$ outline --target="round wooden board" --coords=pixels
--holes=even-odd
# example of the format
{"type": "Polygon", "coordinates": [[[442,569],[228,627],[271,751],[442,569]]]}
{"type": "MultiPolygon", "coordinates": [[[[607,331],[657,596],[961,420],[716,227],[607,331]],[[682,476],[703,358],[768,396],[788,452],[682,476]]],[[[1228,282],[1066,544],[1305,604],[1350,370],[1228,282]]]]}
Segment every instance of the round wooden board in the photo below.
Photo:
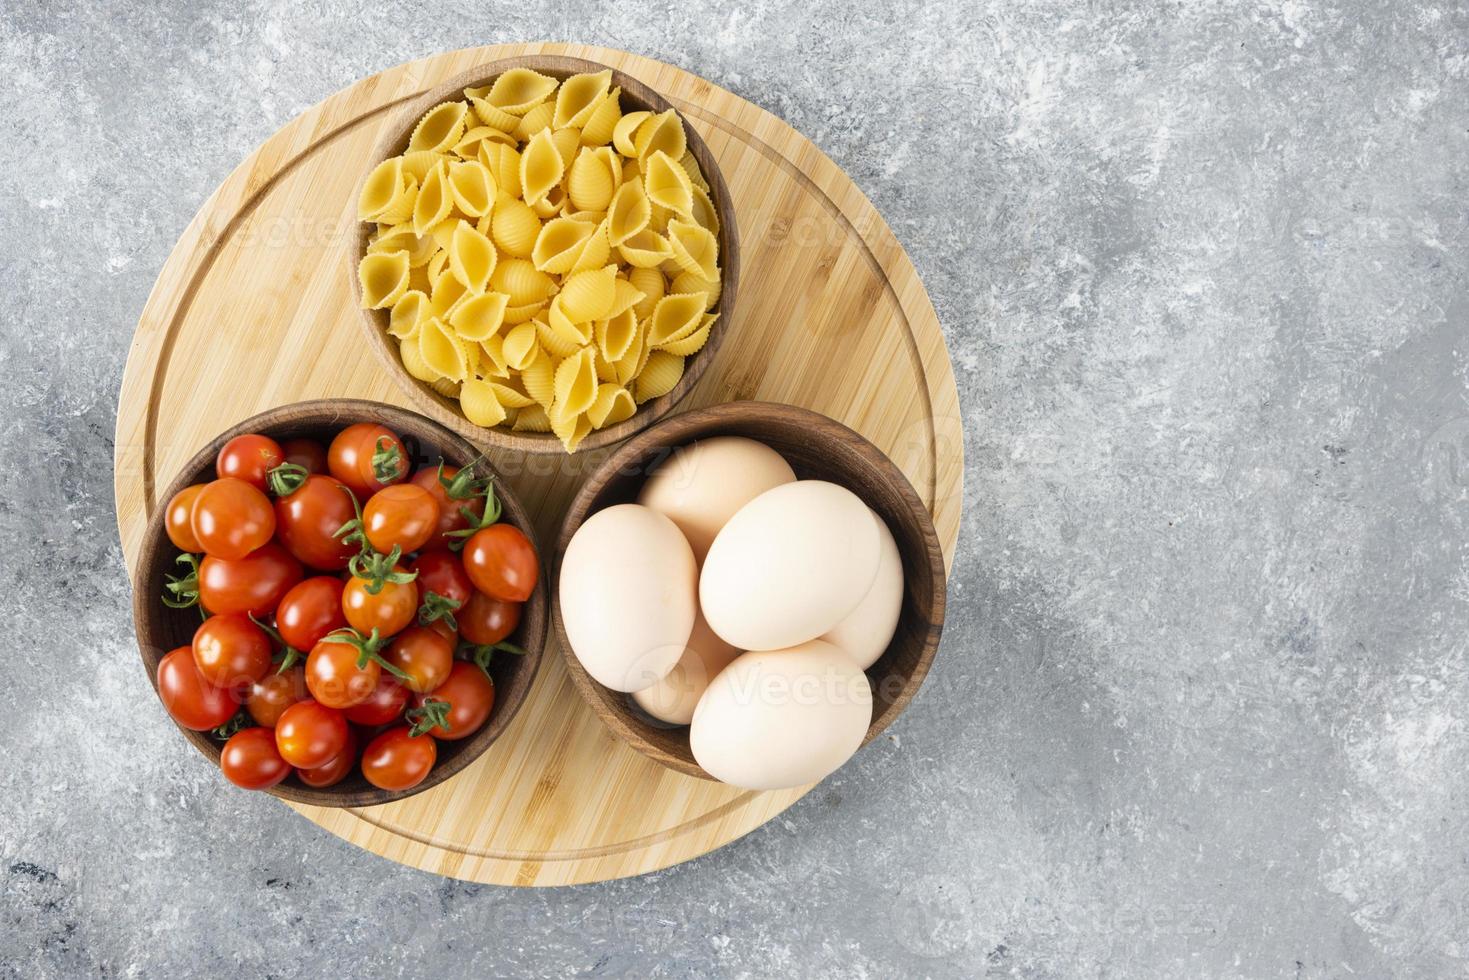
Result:
{"type": "MultiPolygon", "coordinates": [[[[351,280],[356,191],[381,132],[414,97],[459,72],[498,58],[540,52],[580,57],[618,67],[663,93],[702,134],[721,164],[736,206],[743,248],[740,306],[718,359],[679,409],[748,397],[803,405],[842,421],[888,452],[928,505],[950,562],[960,521],[963,448],[957,394],[940,326],[915,271],[888,227],[855,185],[810,142],[772,115],[685,71],[628,53],[580,45],[534,44],[466,49],[408,63],[358,82],[291,121],[239,166],[201,208],[172,253],[150,295],[133,340],[119,402],[115,454],[115,495],[122,546],[131,570],[157,494],[198,447],[238,420],[273,406],[310,398],[349,396],[407,405],[407,399],[362,345],[351,280]]],[[[502,885],[560,885],[642,874],[706,853],[762,825],[810,790],[751,793],[667,771],[617,742],[575,692],[557,650],[548,650],[532,695],[503,737],[460,776],[409,800],[370,809],[295,808],[318,825],[377,854],[439,874],[502,885]]],[[[535,519],[543,542],[552,542],[564,506],[603,451],[564,458],[491,454],[535,519]]]]}

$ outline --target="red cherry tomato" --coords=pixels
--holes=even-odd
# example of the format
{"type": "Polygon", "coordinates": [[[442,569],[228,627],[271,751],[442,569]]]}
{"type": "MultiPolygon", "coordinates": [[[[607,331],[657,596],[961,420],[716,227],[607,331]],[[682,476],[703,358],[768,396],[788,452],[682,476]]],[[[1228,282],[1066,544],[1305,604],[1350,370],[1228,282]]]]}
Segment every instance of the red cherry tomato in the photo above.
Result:
{"type": "MultiPolygon", "coordinates": [[[[354,576],[345,584],[342,600],[342,608],[349,625],[365,635],[376,629],[381,637],[390,637],[400,632],[414,620],[418,607],[418,588],[416,582],[384,582],[380,591],[375,595],[368,591],[368,581],[354,576]]],[[[406,571],[400,565],[395,571],[406,571]]]]}
{"type": "Polygon", "coordinates": [[[201,552],[203,548],[193,531],[192,524],[193,505],[204,485],[196,484],[185,488],[177,493],[168,503],[165,516],[165,528],[170,541],[183,552],[196,553],[201,552]]]}
{"type": "Polygon", "coordinates": [[[346,717],[352,723],[373,727],[390,723],[401,715],[410,697],[410,693],[393,675],[383,672],[380,677],[377,685],[367,699],[343,710],[346,717]]]}
{"type": "Polygon", "coordinates": [[[326,763],[315,768],[297,770],[297,776],[304,784],[316,788],[325,788],[340,782],[351,773],[357,760],[358,735],[349,728],[345,746],[338,754],[326,763]]]}
{"type": "Polygon", "coordinates": [[[420,555],[410,566],[410,570],[415,571],[421,596],[426,600],[430,592],[457,603],[455,609],[461,608],[469,601],[473,592],[473,586],[458,556],[449,551],[431,551],[420,555]]]}
{"type": "Polygon", "coordinates": [[[284,441],[281,446],[285,462],[302,467],[312,474],[325,474],[328,468],[326,449],[317,441],[305,437],[284,441]]]}
{"type": "Polygon", "coordinates": [[[196,666],[203,680],[217,687],[245,693],[270,670],[272,659],[272,643],[267,634],[244,614],[229,613],[212,616],[200,626],[193,637],[192,651],[196,666]]]}
{"type": "Polygon", "coordinates": [[[364,750],[361,765],[363,774],[368,781],[378,788],[396,791],[409,789],[419,784],[430,772],[436,760],[437,750],[434,739],[425,735],[412,736],[408,727],[400,726],[384,732],[372,740],[364,750]]]}
{"type": "Polygon", "coordinates": [[[459,634],[457,630],[452,627],[443,619],[436,619],[426,627],[448,640],[451,645],[457,648],[458,644],[459,634]]]}
{"type": "Polygon", "coordinates": [[[194,662],[191,647],[185,646],[174,649],[162,658],[157,669],[157,687],[160,698],[169,715],[179,724],[188,729],[202,731],[222,726],[235,714],[237,703],[227,690],[210,685],[200,675],[194,662]]]}
{"type": "Polygon", "coordinates": [[[268,472],[285,461],[282,447],[274,440],[264,435],[246,434],[232,438],[221,448],[216,461],[217,476],[237,478],[249,483],[263,492],[268,490],[268,472]]]}
{"type": "Polygon", "coordinates": [[[346,720],[340,712],[324,706],[313,700],[305,700],[288,707],[281,715],[274,729],[277,749],[283,759],[296,768],[312,769],[327,764],[345,748],[349,732],[346,720]]]}
{"type": "Polygon", "coordinates": [[[344,568],[358,549],[333,535],[356,516],[352,498],[344,484],[327,476],[312,475],[294,492],[275,501],[275,515],[280,540],[293,555],[309,567],[324,571],[336,571],[344,568]]]}
{"type": "Polygon", "coordinates": [[[511,525],[500,523],[481,529],[471,536],[463,550],[464,567],[475,587],[491,597],[507,601],[524,602],[529,598],[537,584],[539,565],[535,549],[523,532],[511,525]]]}
{"type": "Polygon", "coordinates": [[[232,560],[240,559],[267,543],[275,533],[276,514],[264,492],[244,480],[227,477],[206,484],[197,494],[192,510],[191,527],[204,552],[214,557],[232,560]]]}
{"type": "Polygon", "coordinates": [[[437,689],[449,675],[454,662],[454,647],[448,640],[433,630],[419,626],[410,626],[396,637],[385,652],[385,660],[409,676],[401,681],[410,690],[416,693],[425,693],[437,689]]]}
{"type": "Polygon", "coordinates": [[[299,702],[305,701],[309,696],[305,683],[303,668],[298,665],[281,672],[271,672],[253,685],[245,702],[246,710],[258,725],[273,729],[286,709],[299,702]]]}
{"type": "Polygon", "coordinates": [[[368,541],[376,551],[387,555],[396,546],[403,555],[419,550],[435,532],[438,525],[439,505],[432,495],[421,487],[411,484],[400,484],[386,487],[375,493],[368,501],[363,510],[363,527],[368,541]]]}
{"type": "Polygon", "coordinates": [[[328,451],[328,466],[330,474],[352,489],[363,501],[385,486],[403,481],[408,475],[409,464],[407,452],[398,437],[387,428],[373,423],[358,423],[343,429],[333,440],[328,451]]]}
{"type": "Polygon", "coordinates": [[[461,634],[468,642],[479,645],[492,645],[502,641],[512,634],[521,620],[522,604],[492,598],[476,590],[463,608],[455,612],[455,617],[461,634]]]}
{"type": "Polygon", "coordinates": [[[246,789],[261,790],[276,785],[290,775],[293,768],[281,758],[276,746],[274,732],[269,728],[253,727],[242,730],[231,737],[222,749],[220,763],[223,774],[234,784],[246,789]]]}
{"type": "Polygon", "coordinates": [[[439,740],[456,740],[465,738],[477,731],[489,717],[494,706],[495,690],[493,682],[478,666],[464,661],[455,661],[447,679],[431,693],[415,695],[414,699],[415,711],[429,701],[447,702],[448,706],[445,723],[429,729],[429,733],[439,740]]]}
{"type": "Polygon", "coordinates": [[[302,580],[303,572],[301,564],[281,546],[271,541],[241,559],[228,560],[206,555],[199,570],[199,597],[205,608],[215,614],[240,612],[262,617],[270,615],[293,587],[302,580]]]}
{"type": "Polygon", "coordinates": [[[438,526],[433,536],[423,547],[428,550],[447,550],[456,539],[449,536],[450,532],[464,530],[470,526],[470,518],[462,512],[467,509],[476,523],[483,516],[485,500],[482,492],[478,492],[470,479],[459,479],[461,472],[460,468],[445,464],[441,472],[437,465],[420,469],[411,477],[411,482],[429,492],[439,505],[438,526]]]}
{"type": "Polygon", "coordinates": [[[382,669],[376,660],[369,658],[360,667],[361,647],[354,642],[342,642],[326,637],[313,646],[307,658],[305,670],[307,686],[315,700],[330,708],[344,709],[363,702],[371,696],[379,681],[382,669]]]}
{"type": "Polygon", "coordinates": [[[347,625],[342,609],[341,600],[344,584],[340,579],[329,576],[315,576],[301,581],[286,593],[275,610],[277,630],[288,645],[300,651],[310,651],[323,636],[347,625]]]}

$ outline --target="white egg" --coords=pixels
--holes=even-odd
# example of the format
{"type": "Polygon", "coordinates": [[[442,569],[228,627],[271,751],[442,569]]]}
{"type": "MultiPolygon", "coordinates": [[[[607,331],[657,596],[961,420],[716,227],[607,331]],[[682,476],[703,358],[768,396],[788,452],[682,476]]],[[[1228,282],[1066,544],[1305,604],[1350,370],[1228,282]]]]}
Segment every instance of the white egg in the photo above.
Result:
{"type": "Polygon", "coordinates": [[[737,658],[716,677],[695,708],[689,740],[695,760],[716,779],[740,787],[759,790],[781,789],[814,783],[839,768],[860,746],[872,717],[872,694],[865,674],[840,650],[824,641],[815,640],[784,650],[747,653],[737,658]]]}
{"type": "Polygon", "coordinates": [[[640,492],[638,502],[668,516],[686,536],[698,562],[702,563],[712,542],[725,523],[746,503],[773,487],[795,481],[794,471],[780,454],[762,443],[744,437],[718,436],[677,449],[657,467],[640,492]]]}
{"type": "Polygon", "coordinates": [[[632,694],[633,700],[650,715],[664,722],[676,725],[688,725],[699,699],[712,681],[741,651],[722,640],[711,630],[702,615],[697,615],[685,652],[673,669],[655,684],[632,694]]]}
{"type": "Polygon", "coordinates": [[[877,574],[868,592],[854,610],[821,637],[841,649],[853,659],[864,671],[880,658],[894,635],[901,613],[904,580],[900,555],[894,538],[886,523],[873,511],[872,516],[879,530],[880,550],[877,574]]]}
{"type": "Polygon", "coordinates": [[[699,580],[699,602],[710,627],[725,641],[744,650],[771,650],[789,647],[821,636],[852,612],[867,593],[878,572],[881,536],[867,506],[852,491],[825,481],[803,480],[770,489],[741,508],[721,529],[706,557],[699,580]]]}
{"type": "Polygon", "coordinates": [[[571,648],[588,674],[606,687],[625,693],[653,685],[677,665],[688,643],[696,614],[697,570],[691,549],[679,529],[666,517],[636,503],[611,506],[591,515],[576,531],[562,559],[558,593],[560,613],[571,648]]]}

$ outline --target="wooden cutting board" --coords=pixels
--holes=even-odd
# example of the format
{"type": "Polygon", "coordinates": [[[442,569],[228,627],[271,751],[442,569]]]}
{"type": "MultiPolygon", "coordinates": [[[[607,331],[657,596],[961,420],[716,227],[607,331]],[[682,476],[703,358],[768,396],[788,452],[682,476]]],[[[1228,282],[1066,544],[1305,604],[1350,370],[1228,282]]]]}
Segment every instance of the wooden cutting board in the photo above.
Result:
{"type": "MultiPolygon", "coordinates": [[[[118,403],[114,489],[121,540],[131,570],[158,493],[193,452],[225,427],[269,407],[309,398],[349,396],[409,404],[364,345],[352,300],[354,200],[381,132],[415,96],[453,75],[499,58],[530,53],[564,54],[613,65],[662,92],[702,134],[719,161],[734,200],[743,247],[739,309],[717,360],[680,409],[747,397],[792,403],[821,411],[857,430],[893,457],[926,502],[951,563],[962,507],[963,441],[957,393],[940,326],[921,283],[891,231],[857,187],[810,142],[774,116],[688,72],[625,52],[576,45],[534,44],[465,49],[401,65],[356,83],[291,121],[243,162],[201,208],[162,269],[136,330],[118,403]]],[[[558,650],[548,650],[532,695],[503,737],[469,769],[443,785],[400,803],[355,811],[294,807],[330,832],[382,856],[443,875],[503,885],[561,885],[641,874],[704,854],[764,824],[809,791],[748,792],[668,772],[615,741],[573,690],[558,650]]],[[[552,541],[564,506],[599,454],[563,458],[490,454],[532,512],[543,543],[552,541]]]]}

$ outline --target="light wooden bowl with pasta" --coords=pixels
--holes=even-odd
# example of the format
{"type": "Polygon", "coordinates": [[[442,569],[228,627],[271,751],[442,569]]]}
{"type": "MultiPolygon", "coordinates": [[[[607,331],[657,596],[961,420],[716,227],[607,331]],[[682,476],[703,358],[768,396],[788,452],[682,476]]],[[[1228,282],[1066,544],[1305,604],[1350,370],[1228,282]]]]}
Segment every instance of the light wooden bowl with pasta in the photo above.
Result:
{"type": "MultiPolygon", "coordinates": [[[[706,308],[703,345],[682,359],[682,372],[669,389],[637,405],[630,416],[595,427],[579,437],[576,452],[611,445],[637,433],[666,415],[698,381],[716,355],[734,312],[740,269],[738,230],[729,193],[714,156],[695,129],[658,93],[628,74],[594,62],[563,56],[524,56],[491,62],[453,78],[405,106],[370,158],[374,167],[406,152],[421,119],[431,110],[446,102],[465,99],[465,89],[484,87],[513,69],[527,69],[558,80],[591,73],[611,72],[611,87],[620,90],[621,114],[673,112],[682,123],[686,148],[706,186],[704,208],[712,207],[717,226],[710,238],[717,243],[717,284],[709,295],[718,298],[706,308]]],[[[366,341],[418,410],[469,439],[498,448],[538,454],[565,454],[562,436],[550,431],[521,431],[505,425],[480,425],[468,418],[451,384],[422,381],[406,368],[399,338],[389,332],[393,314],[390,308],[365,308],[363,279],[358,267],[383,227],[370,221],[358,221],[358,233],[351,239],[348,263],[366,341]]],[[[665,297],[675,279],[665,263],[665,297]]],[[[640,335],[646,342],[647,321],[640,321],[640,335]]],[[[617,380],[631,392],[636,381],[617,380]]],[[[365,182],[374,168],[366,169],[361,177],[365,182]]],[[[617,263],[618,249],[613,248],[611,262],[617,263]]],[[[632,400],[625,399],[619,415],[632,400]]],[[[650,363],[645,351],[641,364],[650,363]]],[[[607,368],[605,359],[597,366],[607,368]]]]}

